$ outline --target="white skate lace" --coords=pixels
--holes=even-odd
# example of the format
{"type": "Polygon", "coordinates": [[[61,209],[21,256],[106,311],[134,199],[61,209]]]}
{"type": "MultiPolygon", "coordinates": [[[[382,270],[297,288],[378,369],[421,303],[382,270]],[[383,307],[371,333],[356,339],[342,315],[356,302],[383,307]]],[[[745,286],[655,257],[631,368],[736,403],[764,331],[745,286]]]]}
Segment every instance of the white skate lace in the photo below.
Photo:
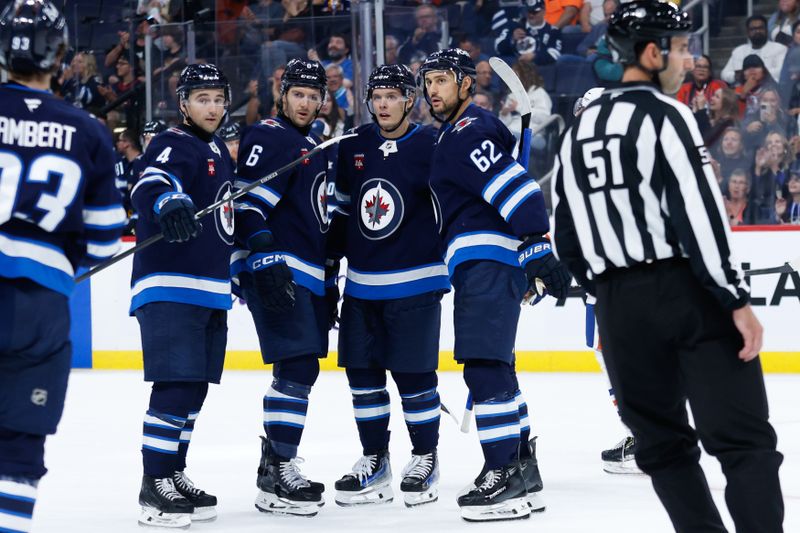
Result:
{"type": "Polygon", "coordinates": [[[352,469],[351,475],[355,476],[361,483],[368,478],[373,472],[378,463],[378,459],[377,455],[369,455],[367,456],[362,456],[354,465],[352,469]]]}
{"type": "Polygon", "coordinates": [[[174,480],[178,487],[182,489],[187,492],[190,492],[192,495],[197,496],[204,492],[196,488],[191,480],[182,471],[175,473],[174,480]]]}
{"type": "Polygon", "coordinates": [[[482,482],[477,488],[478,491],[483,491],[487,490],[491,488],[500,480],[501,476],[501,472],[498,468],[494,470],[489,470],[484,477],[482,482]]]}
{"type": "Polygon", "coordinates": [[[425,479],[430,474],[433,463],[433,453],[422,455],[413,455],[409,463],[404,468],[402,472],[402,477],[410,477],[420,479],[425,479]]]}
{"type": "Polygon", "coordinates": [[[161,478],[155,480],[155,484],[156,488],[161,495],[170,500],[174,500],[183,498],[183,496],[177,491],[172,478],[161,478]]]}
{"type": "Polygon", "coordinates": [[[280,472],[281,478],[291,489],[306,488],[311,486],[309,481],[300,473],[299,464],[303,463],[304,459],[300,457],[296,457],[284,462],[280,463],[280,472]]]}

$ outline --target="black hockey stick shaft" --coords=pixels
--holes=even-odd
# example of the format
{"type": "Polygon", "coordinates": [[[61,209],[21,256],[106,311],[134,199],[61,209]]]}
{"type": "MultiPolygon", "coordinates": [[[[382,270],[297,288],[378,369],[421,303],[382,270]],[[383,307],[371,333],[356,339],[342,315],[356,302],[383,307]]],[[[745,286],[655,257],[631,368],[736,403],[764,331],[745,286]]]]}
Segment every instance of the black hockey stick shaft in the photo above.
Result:
{"type": "MultiPolygon", "coordinates": [[[[346,138],[351,137],[358,134],[347,134],[327,140],[297,159],[244,187],[228,197],[218,201],[203,209],[195,214],[195,220],[199,220],[220,207],[242,197],[257,187],[292,169],[332,145],[337,143],[346,138]]],[[[119,262],[124,259],[142,250],[159,241],[163,238],[163,234],[159,233],[152,236],[133,247],[115,256],[76,278],[75,283],[79,283],[119,262]]]]}

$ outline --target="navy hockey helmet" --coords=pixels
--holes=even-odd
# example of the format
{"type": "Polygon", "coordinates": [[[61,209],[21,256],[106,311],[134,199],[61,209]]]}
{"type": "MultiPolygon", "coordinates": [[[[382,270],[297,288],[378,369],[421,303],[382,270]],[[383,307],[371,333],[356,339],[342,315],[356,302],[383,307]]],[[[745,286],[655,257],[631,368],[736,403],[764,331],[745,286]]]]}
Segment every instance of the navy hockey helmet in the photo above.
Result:
{"type": "Polygon", "coordinates": [[[238,122],[234,122],[225,126],[220,129],[218,134],[221,139],[225,142],[232,141],[239,139],[241,135],[241,127],[238,122]]]}
{"type": "Polygon", "coordinates": [[[53,69],[68,44],[68,31],[65,19],[53,2],[45,0],[13,0],[0,12],[0,65],[10,71],[26,74],[37,72],[47,72],[53,69]]]}
{"type": "Polygon", "coordinates": [[[151,120],[144,124],[142,131],[142,135],[155,135],[167,129],[166,125],[163,121],[159,120],[151,120]]]}
{"type": "Polygon", "coordinates": [[[472,78],[472,83],[470,87],[470,94],[474,93],[477,81],[475,64],[470,56],[465,50],[458,48],[450,48],[434,52],[427,57],[418,70],[418,82],[423,88],[423,93],[428,101],[427,91],[425,88],[425,77],[427,73],[437,71],[444,71],[448,70],[454,72],[459,87],[466,76],[472,78]]]}
{"type": "Polygon", "coordinates": [[[399,63],[394,65],[383,65],[379,66],[373,70],[369,77],[366,91],[365,101],[370,100],[373,89],[384,88],[394,88],[398,89],[407,97],[413,96],[416,91],[416,85],[412,71],[405,65],[399,63]]]}
{"type": "Polygon", "coordinates": [[[289,88],[294,86],[307,87],[319,90],[323,101],[327,90],[327,76],[324,68],[321,63],[315,61],[296,59],[292,59],[287,65],[281,77],[280,92],[281,96],[285,95],[289,88]]]}
{"type": "Polygon", "coordinates": [[[622,5],[610,18],[607,33],[608,44],[615,61],[624,65],[634,65],[638,63],[638,56],[642,49],[642,45],[652,42],[658,46],[664,59],[666,69],[666,57],[669,53],[671,45],[671,37],[687,35],[691,30],[691,24],[688,14],[682,11],[672,2],[657,0],[636,0],[622,5]]]}
{"type": "Polygon", "coordinates": [[[176,92],[179,100],[184,100],[188,98],[191,91],[202,89],[222,89],[224,92],[224,97],[227,105],[230,101],[230,85],[227,78],[217,66],[212,64],[190,64],[183,69],[180,75],[176,92]]]}

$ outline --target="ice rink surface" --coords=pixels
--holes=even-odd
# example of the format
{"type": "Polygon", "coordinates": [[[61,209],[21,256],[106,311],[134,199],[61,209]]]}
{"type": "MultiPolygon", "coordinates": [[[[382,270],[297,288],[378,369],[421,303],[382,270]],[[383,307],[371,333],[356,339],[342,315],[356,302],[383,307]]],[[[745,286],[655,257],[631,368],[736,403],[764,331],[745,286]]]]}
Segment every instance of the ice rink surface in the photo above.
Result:
{"type": "MultiPolygon", "coordinates": [[[[225,372],[221,386],[212,386],[194,432],[187,473],[200,487],[219,496],[219,517],[215,522],[193,525],[189,531],[208,532],[399,532],[504,531],[592,533],[659,533],[673,530],[645,476],[612,476],[602,472],[598,454],[624,436],[599,374],[520,374],[521,387],[529,405],[534,434],[539,435],[538,454],[548,510],[526,520],[477,525],[461,521],[454,495],[476,475],[482,463],[476,433],[461,434],[452,420],[442,417],[440,451],[442,477],[439,502],[416,509],[405,509],[399,491],[399,475],[411,452],[396,390],[392,387],[391,447],[395,495],[394,503],[370,508],[344,509],[333,503],[333,482],[348,471],[360,454],[345,373],[324,371],[312,392],[306,431],[300,449],[304,474],[327,485],[326,504],[315,518],[278,517],[260,513],[254,508],[256,468],[259,460],[263,394],[271,378],[267,372],[225,372]]],[[[47,441],[46,460],[50,473],[42,480],[34,520],[35,533],[117,533],[146,531],[137,525],[139,487],[141,478],[141,425],[150,390],[137,371],[76,371],[72,374],[64,416],[57,435],[47,441]]],[[[800,375],[767,375],[772,421],[779,435],[779,450],[786,456],[781,472],[786,509],[785,532],[800,532],[800,375]]],[[[442,401],[461,416],[466,393],[460,374],[451,372],[439,376],[442,401]]],[[[732,524],[724,506],[724,479],[715,460],[704,455],[703,462],[714,497],[731,532],[732,524]]]]}

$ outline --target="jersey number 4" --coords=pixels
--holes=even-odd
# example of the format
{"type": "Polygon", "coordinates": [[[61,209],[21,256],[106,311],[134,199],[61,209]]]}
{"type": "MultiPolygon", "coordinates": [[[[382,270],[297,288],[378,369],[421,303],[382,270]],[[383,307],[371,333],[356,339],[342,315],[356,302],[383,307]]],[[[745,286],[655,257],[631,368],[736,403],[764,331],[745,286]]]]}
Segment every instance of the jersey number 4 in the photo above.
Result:
{"type": "MultiPolygon", "coordinates": [[[[35,204],[36,208],[46,213],[37,224],[44,230],[52,232],[66,216],[68,207],[72,204],[80,188],[82,173],[79,165],[73,161],[57,155],[47,154],[35,158],[30,165],[25,176],[25,182],[43,184],[47,184],[52,177],[59,180],[54,194],[47,192],[41,192],[35,204]]],[[[0,151],[0,225],[11,219],[21,184],[24,168],[23,162],[14,152],[0,151]]]]}

